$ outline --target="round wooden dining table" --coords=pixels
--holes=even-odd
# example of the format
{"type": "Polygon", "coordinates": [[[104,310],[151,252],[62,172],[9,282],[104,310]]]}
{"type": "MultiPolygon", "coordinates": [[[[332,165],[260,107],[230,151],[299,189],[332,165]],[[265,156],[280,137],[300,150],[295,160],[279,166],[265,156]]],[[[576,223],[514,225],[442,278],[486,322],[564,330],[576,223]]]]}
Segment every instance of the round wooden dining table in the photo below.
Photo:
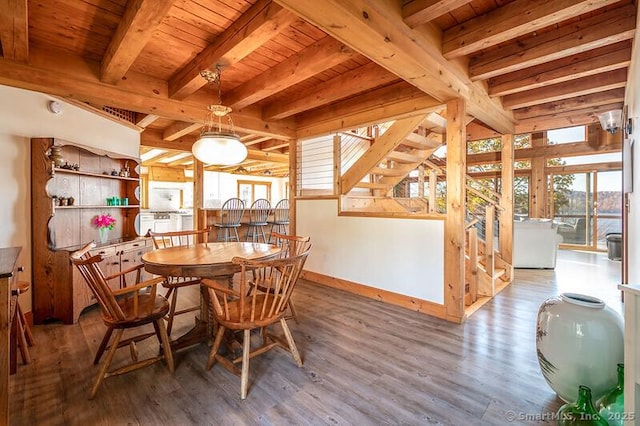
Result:
{"type": "Polygon", "coordinates": [[[233,257],[240,257],[257,260],[267,259],[278,255],[281,248],[272,244],[245,242],[209,242],[196,244],[191,246],[179,246],[154,250],[143,254],[142,261],[147,271],[153,274],[165,276],[201,277],[214,278],[232,275],[241,269],[232,263],[233,257]]]}
{"type": "MultiPolygon", "coordinates": [[[[187,246],[179,246],[153,250],[142,255],[142,261],[147,272],[162,276],[210,278],[224,282],[228,282],[235,272],[239,271],[240,267],[232,263],[233,257],[239,257],[257,260],[265,260],[277,256],[282,248],[272,244],[245,242],[208,242],[187,246]]],[[[201,286],[200,297],[201,301],[200,315],[197,319],[195,327],[186,334],[171,342],[172,349],[176,350],[196,344],[207,341],[211,334],[211,326],[208,313],[208,296],[201,286]]]]}

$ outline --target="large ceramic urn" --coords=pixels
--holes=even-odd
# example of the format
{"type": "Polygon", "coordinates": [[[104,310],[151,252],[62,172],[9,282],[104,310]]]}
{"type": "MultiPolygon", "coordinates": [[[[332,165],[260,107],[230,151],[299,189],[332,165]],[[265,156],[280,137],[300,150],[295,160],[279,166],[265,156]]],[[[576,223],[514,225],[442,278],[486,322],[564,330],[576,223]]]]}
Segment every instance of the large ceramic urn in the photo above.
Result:
{"type": "Polygon", "coordinates": [[[539,364],[544,378],[553,390],[566,402],[576,402],[580,385],[589,386],[595,400],[617,384],[616,365],[623,362],[624,326],[622,316],[608,306],[601,300],[591,296],[573,293],[564,293],[559,296],[548,299],[540,306],[537,319],[536,345],[539,364]]]}

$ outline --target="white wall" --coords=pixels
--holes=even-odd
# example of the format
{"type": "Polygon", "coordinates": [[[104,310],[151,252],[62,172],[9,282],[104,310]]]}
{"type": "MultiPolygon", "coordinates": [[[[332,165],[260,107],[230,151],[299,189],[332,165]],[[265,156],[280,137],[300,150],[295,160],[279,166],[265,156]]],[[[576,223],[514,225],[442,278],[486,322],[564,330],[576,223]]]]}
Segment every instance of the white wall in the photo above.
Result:
{"type": "Polygon", "coordinates": [[[305,266],[306,270],[421,299],[440,304],[444,304],[444,220],[392,219],[360,217],[338,216],[338,200],[330,200],[297,200],[296,205],[296,234],[311,236],[312,250],[305,266]]]}
{"type": "MultiPolygon", "coordinates": [[[[640,161],[640,31],[636,31],[633,43],[632,63],[629,70],[628,79],[628,83],[626,91],[625,103],[628,107],[628,116],[632,118],[634,127],[629,140],[633,142],[633,159],[632,164],[624,163],[623,168],[633,167],[633,192],[629,195],[630,207],[629,205],[628,224],[626,234],[628,237],[628,262],[629,284],[640,284],[640,161]]],[[[640,13],[637,16],[637,28],[640,28],[640,13]]]]}
{"type": "MultiPolygon", "coordinates": [[[[25,271],[19,279],[30,280],[31,270],[30,137],[55,137],[132,156],[139,157],[139,135],[137,131],[66,103],[62,102],[64,109],[61,115],[55,115],[47,110],[48,101],[56,99],[47,95],[0,85],[0,197],[3,206],[0,210],[0,247],[21,246],[22,250],[19,263],[25,267],[25,271]]],[[[31,311],[31,294],[24,294],[20,301],[25,311],[31,311]]]]}

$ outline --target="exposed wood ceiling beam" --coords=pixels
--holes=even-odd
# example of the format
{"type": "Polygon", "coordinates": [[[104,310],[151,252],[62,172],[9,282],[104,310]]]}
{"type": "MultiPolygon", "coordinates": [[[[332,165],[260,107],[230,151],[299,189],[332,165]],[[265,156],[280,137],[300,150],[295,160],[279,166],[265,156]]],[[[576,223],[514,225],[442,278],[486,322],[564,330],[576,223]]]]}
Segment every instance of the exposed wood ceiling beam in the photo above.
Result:
{"type": "Polygon", "coordinates": [[[177,152],[168,151],[168,152],[163,153],[153,158],[153,162],[163,166],[168,166],[168,164],[167,163],[163,163],[162,160],[175,156],[177,152]]]}
{"type": "Polygon", "coordinates": [[[167,163],[166,164],[167,167],[177,167],[190,168],[193,164],[193,156],[186,156],[186,157],[167,163]]]}
{"type": "Polygon", "coordinates": [[[398,77],[375,63],[371,62],[367,64],[338,76],[323,83],[298,92],[293,98],[280,99],[263,107],[263,117],[267,119],[280,119],[333,102],[346,97],[398,80],[398,77]]]}
{"type": "Polygon", "coordinates": [[[101,80],[106,83],[114,84],[122,78],[151,38],[155,30],[168,13],[175,0],[129,0],[123,15],[103,57],[101,71],[101,80]]]}
{"type": "MultiPolygon", "coordinates": [[[[580,165],[572,165],[552,167],[544,167],[544,174],[555,173],[581,173],[597,171],[598,172],[622,170],[622,162],[609,162],[605,163],[595,163],[580,165]]],[[[468,175],[476,179],[490,178],[493,177],[500,176],[500,170],[492,170],[494,171],[476,172],[468,172],[468,175]]],[[[515,176],[526,176],[530,175],[531,169],[516,169],[514,172],[515,176]]]]}
{"type": "Polygon", "coordinates": [[[513,117],[497,101],[491,100],[482,85],[473,85],[463,71],[455,64],[449,62],[442,55],[440,45],[436,45],[421,32],[412,30],[402,20],[400,2],[363,0],[327,0],[320,2],[313,0],[276,0],[281,4],[323,29],[331,35],[347,44],[380,65],[442,102],[461,97],[467,100],[469,113],[500,132],[512,133],[514,129],[513,117]]]}
{"type": "Polygon", "coordinates": [[[518,40],[502,47],[472,58],[470,62],[469,73],[472,80],[481,80],[561,58],[579,53],[586,50],[593,49],[633,38],[635,30],[635,5],[621,7],[599,15],[523,40],[518,40]]]}
{"type": "Polygon", "coordinates": [[[150,125],[158,119],[161,118],[157,115],[151,114],[141,114],[141,117],[137,118],[137,120],[136,125],[142,128],[145,128],[150,125]]]}
{"type": "Polygon", "coordinates": [[[540,123],[544,123],[545,126],[553,126],[552,128],[570,127],[584,124],[599,123],[597,114],[608,111],[618,109],[622,109],[623,101],[615,103],[577,110],[559,113],[546,116],[524,119],[518,123],[517,128],[522,133],[543,130],[540,123]]]}
{"type": "Polygon", "coordinates": [[[325,37],[252,79],[234,89],[225,95],[225,102],[237,110],[257,102],[337,65],[353,57],[356,53],[344,44],[330,37],[325,37]]]}
{"type": "MultiPolygon", "coordinates": [[[[564,144],[550,145],[546,145],[536,148],[515,149],[515,160],[524,160],[539,157],[552,158],[591,155],[599,152],[603,153],[620,151],[622,147],[621,141],[615,141],[611,143],[607,143],[595,149],[585,141],[564,144]]],[[[501,151],[467,155],[467,166],[497,163],[501,163],[501,151]]]]}
{"type": "Polygon", "coordinates": [[[274,151],[289,147],[290,142],[288,141],[284,141],[275,139],[271,139],[271,140],[263,142],[260,146],[260,150],[265,151],[274,151]]]}
{"type": "MultiPolygon", "coordinates": [[[[102,105],[108,105],[119,108],[145,113],[158,115],[175,120],[191,122],[200,122],[206,110],[206,105],[192,102],[172,100],[155,94],[156,87],[139,87],[134,91],[125,91],[114,86],[99,82],[93,75],[87,74],[87,70],[76,69],[76,74],[72,75],[56,71],[56,67],[38,68],[0,59],[0,84],[28,89],[102,105]]],[[[250,113],[246,111],[233,112],[234,127],[238,131],[263,135],[283,139],[289,139],[295,137],[295,131],[289,122],[270,122],[263,120],[260,114],[250,113]]]]}
{"type": "Polygon", "coordinates": [[[595,107],[624,101],[625,93],[625,88],[619,88],[586,95],[564,99],[554,102],[550,102],[514,110],[514,115],[518,120],[522,120],[532,118],[548,116],[555,114],[568,112],[580,109],[595,107]]]}
{"type": "MultiPolygon", "coordinates": [[[[153,130],[149,129],[141,134],[141,145],[144,146],[171,150],[190,151],[193,144],[197,138],[194,136],[186,136],[170,141],[163,140],[161,131],[153,130]]],[[[289,156],[285,154],[269,152],[265,152],[249,149],[248,152],[247,160],[266,161],[277,163],[289,164],[289,156]]]]}
{"type": "Polygon", "coordinates": [[[526,0],[516,0],[493,10],[488,13],[464,22],[445,31],[443,35],[442,49],[444,57],[450,59],[470,54],[533,32],[537,30],[611,4],[611,0],[538,0],[534,1],[526,0]]]}
{"type": "Polygon", "coordinates": [[[297,138],[308,138],[340,131],[350,130],[394,119],[426,114],[443,108],[443,104],[415,87],[403,81],[342,101],[333,104],[300,114],[297,118],[298,129],[297,138]]]}
{"type": "Polygon", "coordinates": [[[29,58],[28,23],[28,0],[2,0],[0,3],[0,41],[4,58],[22,62],[26,62],[29,58]]]}
{"type": "Polygon", "coordinates": [[[265,137],[255,137],[255,135],[249,135],[253,137],[249,140],[245,141],[241,138],[241,139],[246,146],[249,146],[258,144],[267,140],[271,140],[273,138],[265,137]]]}
{"type": "Polygon", "coordinates": [[[627,73],[627,69],[620,69],[593,76],[584,77],[567,82],[548,86],[537,89],[505,96],[503,98],[503,105],[507,108],[515,109],[545,103],[556,101],[567,98],[574,97],[624,87],[626,86],[627,73]]]}
{"type": "Polygon", "coordinates": [[[582,173],[596,171],[600,172],[622,170],[624,164],[620,161],[618,162],[595,163],[587,164],[582,164],[561,166],[545,167],[544,170],[545,174],[554,173],[582,173]]]}
{"type": "Polygon", "coordinates": [[[288,11],[268,0],[259,0],[251,7],[225,31],[217,38],[215,42],[206,48],[184,67],[175,73],[169,81],[169,91],[171,98],[181,100],[196,92],[208,82],[200,76],[200,71],[218,66],[225,67],[238,62],[293,23],[297,18],[288,11]]]}
{"type": "Polygon", "coordinates": [[[404,21],[409,27],[414,28],[419,25],[424,24],[455,9],[463,6],[471,2],[471,0],[411,0],[404,3],[402,7],[402,15],[404,21]]]}
{"type": "Polygon", "coordinates": [[[631,42],[629,40],[600,48],[587,51],[575,55],[505,74],[489,79],[489,96],[502,96],[562,82],[617,69],[628,67],[631,57],[631,42]]]}
{"type": "Polygon", "coordinates": [[[163,139],[170,141],[177,139],[181,137],[189,134],[201,128],[204,125],[201,123],[193,123],[177,122],[167,127],[163,132],[163,139]]]}

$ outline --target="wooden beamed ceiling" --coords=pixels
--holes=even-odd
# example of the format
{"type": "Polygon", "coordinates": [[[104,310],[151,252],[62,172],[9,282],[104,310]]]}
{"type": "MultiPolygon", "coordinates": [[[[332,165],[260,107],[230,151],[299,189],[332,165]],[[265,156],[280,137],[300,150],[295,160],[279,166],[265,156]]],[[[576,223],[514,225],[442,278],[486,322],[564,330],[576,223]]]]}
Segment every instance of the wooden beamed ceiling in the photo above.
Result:
{"type": "Polygon", "coordinates": [[[243,165],[221,169],[282,176],[288,174],[287,154],[291,140],[346,130],[379,122],[439,112],[450,99],[464,98],[469,119],[467,134],[472,139],[504,133],[522,133],[596,122],[599,112],[622,107],[636,23],[636,6],[633,0],[322,0],[111,0],[103,3],[90,0],[4,0],[0,2],[0,84],[35,90],[95,107],[107,106],[135,112],[133,123],[140,129],[144,153],[157,146],[162,153],[144,164],[191,168],[194,161],[190,155],[167,162],[176,153],[188,151],[200,132],[208,104],[217,103],[218,92],[200,76],[200,70],[221,67],[221,102],[232,107],[233,127],[251,152],[243,165]]]}

